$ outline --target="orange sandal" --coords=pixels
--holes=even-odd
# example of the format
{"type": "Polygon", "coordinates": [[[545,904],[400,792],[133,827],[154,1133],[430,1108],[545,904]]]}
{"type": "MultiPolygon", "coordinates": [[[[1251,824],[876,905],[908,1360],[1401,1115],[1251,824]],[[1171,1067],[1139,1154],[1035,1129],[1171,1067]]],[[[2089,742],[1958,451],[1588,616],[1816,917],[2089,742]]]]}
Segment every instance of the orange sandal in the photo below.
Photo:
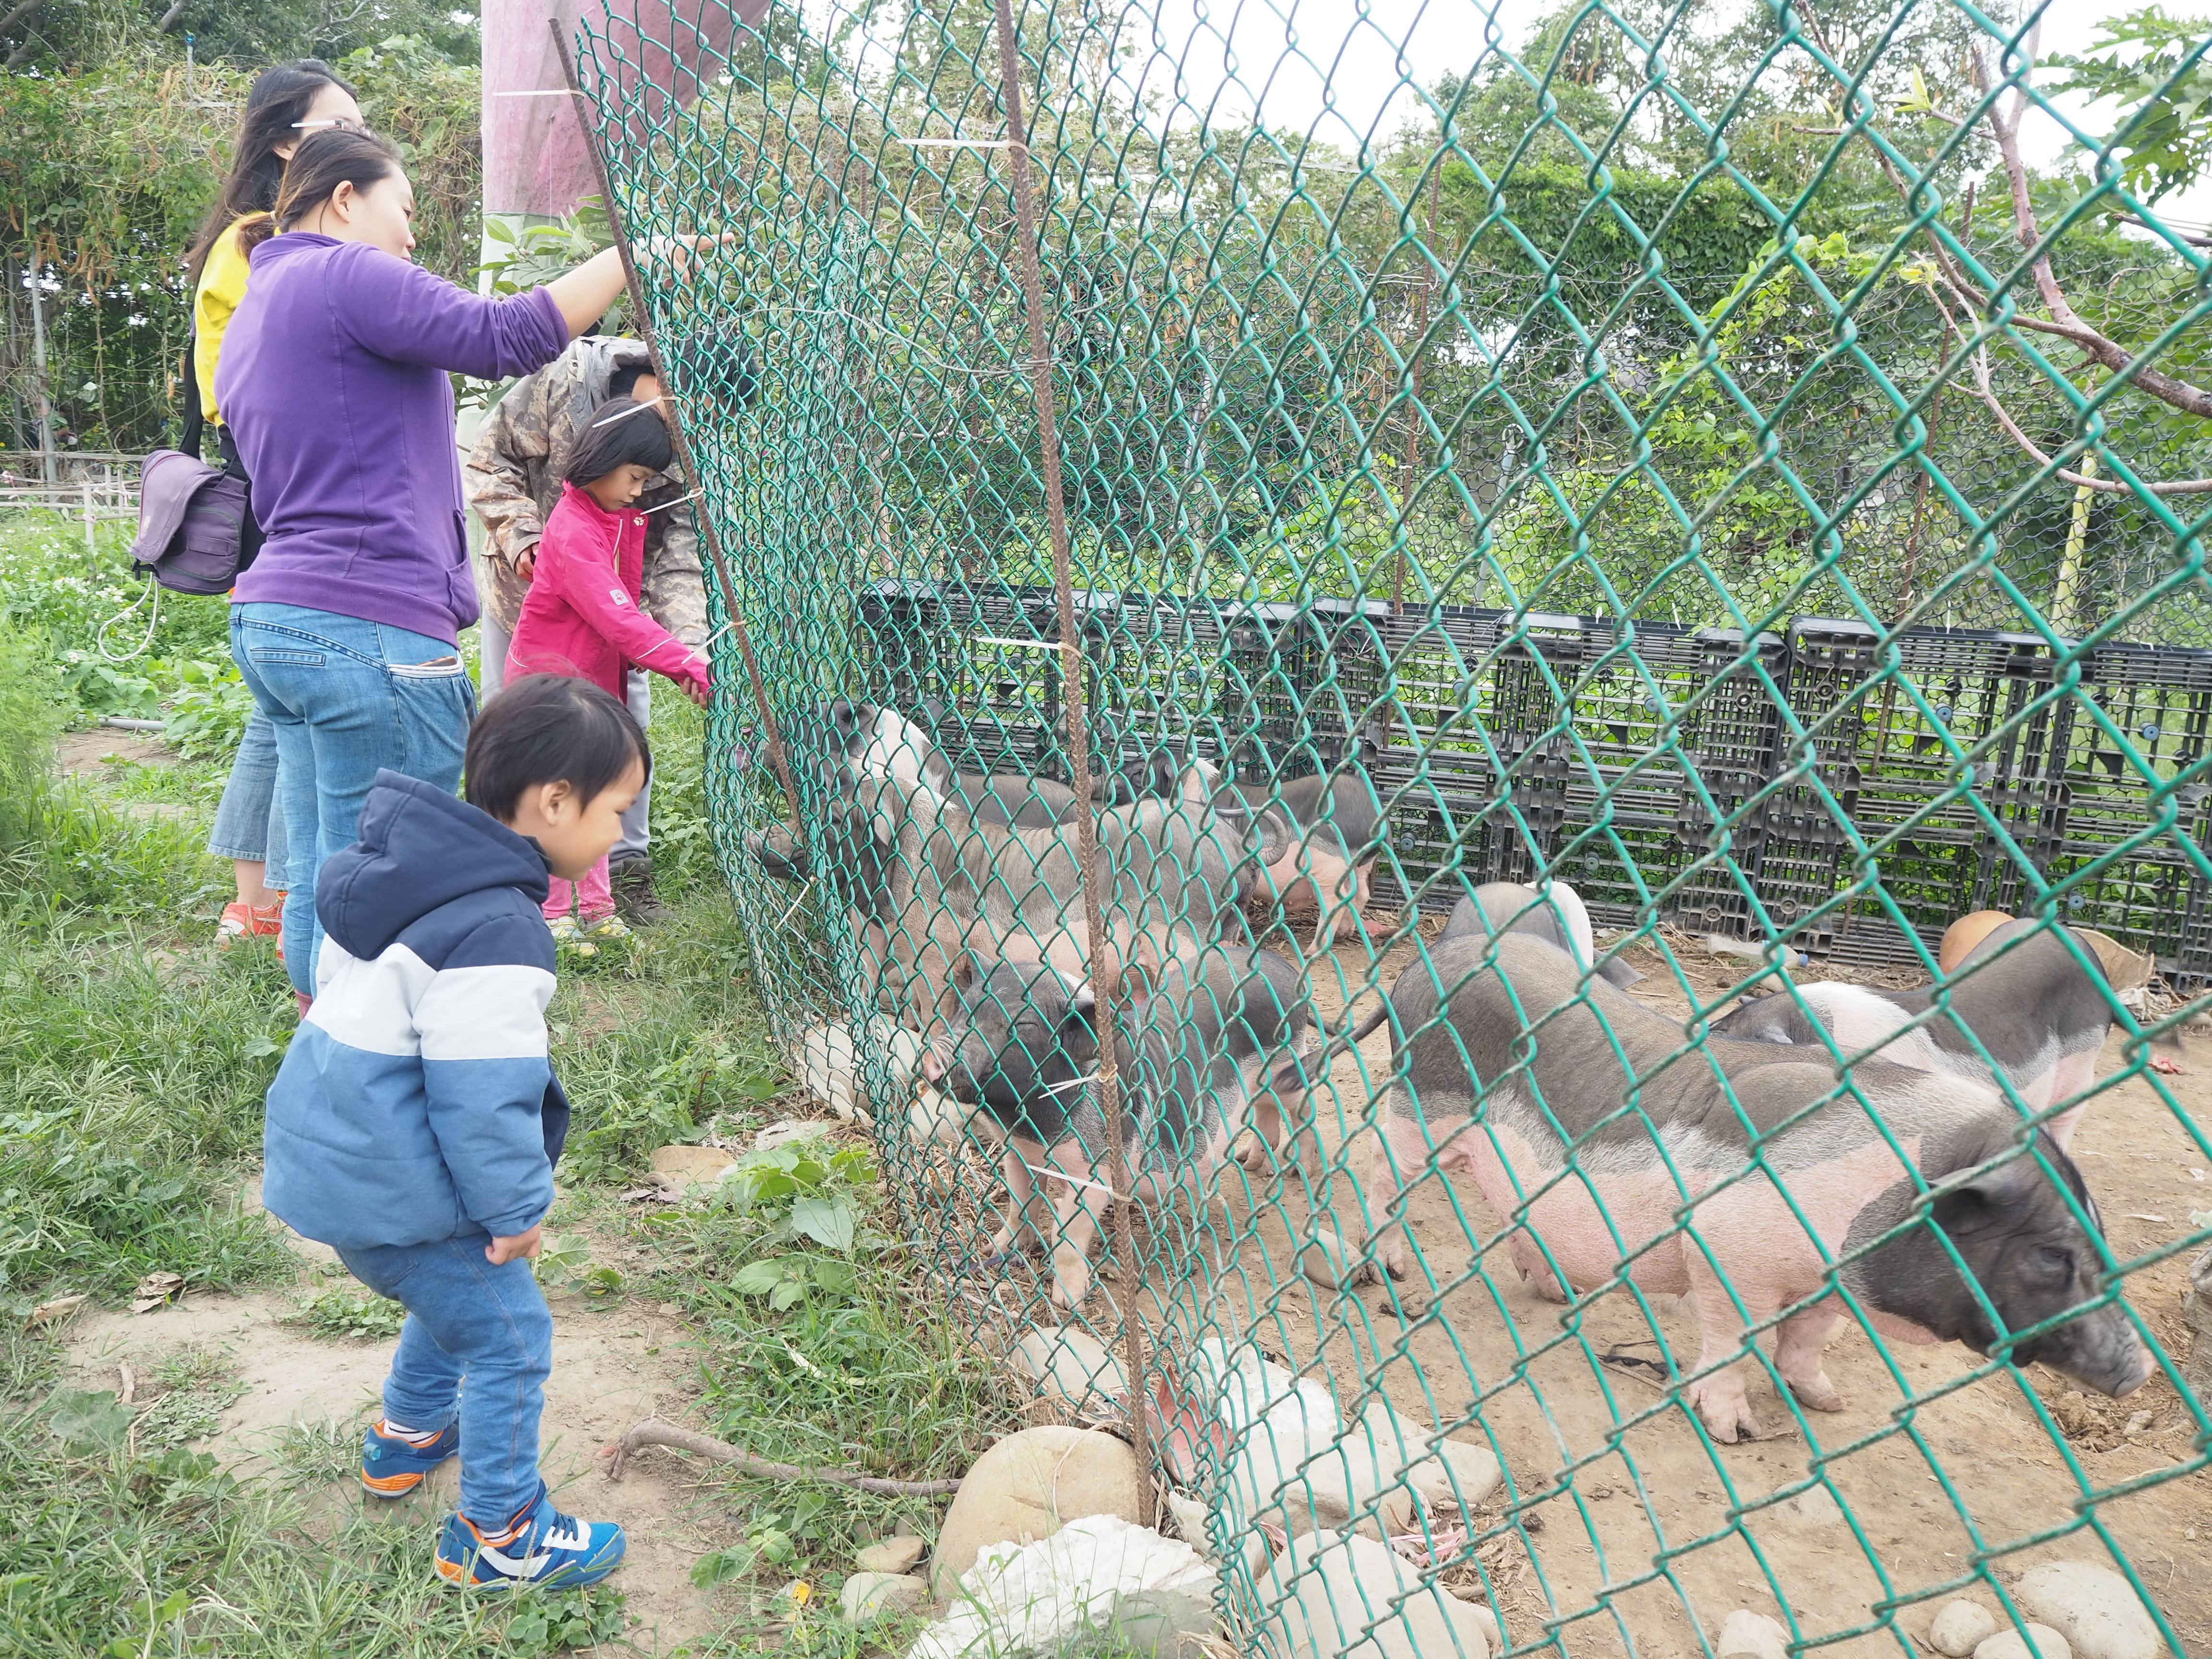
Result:
{"type": "Polygon", "coordinates": [[[217,945],[225,948],[240,939],[250,937],[277,937],[280,956],[283,898],[282,894],[268,906],[254,907],[235,900],[224,908],[219,922],[217,945]]]}

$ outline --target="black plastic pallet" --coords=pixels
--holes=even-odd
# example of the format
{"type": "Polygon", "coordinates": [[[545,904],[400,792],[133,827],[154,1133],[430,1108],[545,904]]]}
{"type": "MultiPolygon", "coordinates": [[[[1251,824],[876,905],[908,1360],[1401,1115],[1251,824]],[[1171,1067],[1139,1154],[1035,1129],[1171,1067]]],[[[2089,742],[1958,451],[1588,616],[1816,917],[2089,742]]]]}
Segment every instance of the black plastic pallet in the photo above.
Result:
{"type": "MultiPolygon", "coordinates": [[[[1977,908],[2033,911],[2047,889],[2054,912],[2151,951],[2178,984],[2212,980],[2212,785],[2199,780],[2212,736],[2212,651],[2108,643],[2082,653],[2039,635],[1922,628],[1887,635],[1856,619],[1804,618],[1747,642],[1736,632],[1611,619],[1319,599],[1303,605],[1131,592],[1078,594],[1097,759],[1133,764],[1163,746],[1232,766],[1249,783],[1363,765],[1390,816],[1377,897],[1446,909],[1467,884],[1551,871],[1578,885],[1600,918],[1616,926],[1645,913],[1698,932],[1784,939],[1813,956],[1871,964],[1917,959],[1877,890],[1929,945],[1953,917],[1977,908]]],[[[886,581],[863,596],[862,694],[910,712],[938,707],[937,737],[962,767],[1066,775],[1057,613],[1049,589],[886,581]]]]}

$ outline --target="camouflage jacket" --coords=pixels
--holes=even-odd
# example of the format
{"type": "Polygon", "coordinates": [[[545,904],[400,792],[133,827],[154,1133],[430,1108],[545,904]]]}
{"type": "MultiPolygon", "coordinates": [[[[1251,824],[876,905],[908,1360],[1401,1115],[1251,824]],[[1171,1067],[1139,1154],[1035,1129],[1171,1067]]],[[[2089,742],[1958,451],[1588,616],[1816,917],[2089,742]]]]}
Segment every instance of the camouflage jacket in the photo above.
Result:
{"type": "MultiPolygon", "coordinates": [[[[551,364],[517,382],[487,414],[464,471],[467,494],[488,532],[474,564],[482,610],[512,632],[529,584],[514,568],[514,561],[539,540],[545,517],[560,497],[562,471],[581,422],[606,397],[610,379],[617,366],[645,359],[645,347],[635,341],[589,335],[574,341],[551,364]]],[[[648,513],[642,584],[642,609],[688,645],[702,645],[708,631],[698,535],[691,505],[657,507],[682,497],[688,489],[680,468],[672,466],[652,483],[636,505],[648,513]]]]}

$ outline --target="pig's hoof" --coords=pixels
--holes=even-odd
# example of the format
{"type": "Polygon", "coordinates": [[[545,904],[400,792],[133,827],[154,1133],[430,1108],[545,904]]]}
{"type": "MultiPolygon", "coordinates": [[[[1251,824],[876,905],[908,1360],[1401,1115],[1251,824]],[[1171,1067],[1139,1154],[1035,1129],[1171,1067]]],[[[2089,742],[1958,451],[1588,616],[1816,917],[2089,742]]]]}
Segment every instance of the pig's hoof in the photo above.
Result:
{"type": "Polygon", "coordinates": [[[1741,1438],[1755,1440],[1760,1437],[1760,1429],[1741,1387],[1715,1386],[1708,1381],[1692,1383],[1686,1391],[1687,1402],[1695,1409],[1711,1437],[1717,1442],[1734,1444],[1741,1438]]]}
{"type": "Polygon", "coordinates": [[[1844,1399],[1823,1372],[1808,1379],[1788,1379],[1791,1392],[1799,1402],[1812,1409],[1827,1413],[1841,1412],[1844,1407],[1844,1399]]]}

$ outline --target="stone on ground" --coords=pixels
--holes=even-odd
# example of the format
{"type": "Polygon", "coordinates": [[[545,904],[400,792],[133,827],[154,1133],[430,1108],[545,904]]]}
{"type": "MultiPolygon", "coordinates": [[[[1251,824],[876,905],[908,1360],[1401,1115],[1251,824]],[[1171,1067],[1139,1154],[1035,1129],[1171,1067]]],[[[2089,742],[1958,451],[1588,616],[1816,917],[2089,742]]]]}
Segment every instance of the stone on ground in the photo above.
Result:
{"type": "Polygon", "coordinates": [[[1072,1519],[1048,1537],[1029,1544],[1002,1543],[986,1547],[958,1582],[947,1616],[922,1633],[906,1659],[972,1659],[980,1654],[1060,1654],[1075,1650],[1086,1632],[1112,1632],[1112,1651],[1133,1651],[1152,1659],[1194,1659],[1199,1650],[1187,1639],[1216,1635],[1211,1605],[1216,1585],[1213,1571],[1187,1545],[1110,1514],[1072,1519]]]}
{"type": "Polygon", "coordinates": [[[2025,1637],[2021,1630],[2004,1628],[1977,1645],[1972,1659],[2072,1659],[2070,1646],[2062,1634],[2042,1623],[2032,1622],[2026,1626],[2025,1637]]]}
{"type": "Polygon", "coordinates": [[[2155,1625],[2127,1580],[2115,1570],[2091,1561],[2063,1561],[2037,1565],[2024,1574],[2013,1593],[2023,1612],[2064,1637],[2076,1659],[2156,1659],[2166,1649],[2155,1625]]]}
{"type": "Polygon", "coordinates": [[[968,1471],[940,1528],[929,1578],[933,1597],[941,1602],[949,1599],[986,1547],[1003,1544],[1019,1546],[1049,1538],[1067,1523],[1083,1517],[1112,1516],[1133,1524],[1139,1517],[1139,1475],[1133,1453],[1127,1444],[1105,1432],[1046,1425],[1017,1432],[988,1449],[968,1471]]]}
{"type": "Polygon", "coordinates": [[[828,1132],[833,1126],[819,1120],[793,1120],[781,1121],[765,1127],[757,1133],[752,1151],[756,1153],[767,1152],[781,1146],[817,1137],[828,1132]]]}
{"type": "Polygon", "coordinates": [[[849,1576],[840,1593],[840,1605],[848,1620],[862,1626],[888,1614],[915,1612],[928,1601],[928,1585],[919,1576],[865,1571],[849,1576]]]}
{"type": "Polygon", "coordinates": [[[1716,1645],[1717,1659],[1786,1659],[1789,1639],[1787,1629],[1773,1617],[1741,1608],[1729,1614],[1723,1622],[1716,1645]]]}
{"type": "Polygon", "coordinates": [[[1940,1609],[1931,1625],[1929,1639],[1939,1652],[1952,1659],[1967,1659],[1982,1642],[1996,1632],[1998,1622],[1991,1613],[1979,1604],[1964,1598],[1949,1601],[1940,1609]]]}
{"type": "Polygon", "coordinates": [[[732,1154],[723,1149],[695,1146],[671,1145],[656,1149],[650,1157],[651,1168],[668,1184],[680,1190],[690,1185],[712,1185],[735,1161],[732,1154]]]}
{"type": "Polygon", "coordinates": [[[1103,1402],[1127,1391],[1123,1368],[1098,1340],[1077,1328],[1046,1327],[1026,1332],[1012,1353],[1018,1368],[1047,1395],[1078,1409],[1094,1401],[1103,1402]]]}
{"type": "Polygon", "coordinates": [[[1312,1241],[1302,1250],[1299,1260],[1304,1274],[1315,1284],[1327,1289],[1340,1289],[1353,1282],[1360,1267],[1335,1231],[1326,1226],[1316,1226],[1312,1241]]]}
{"type": "Polygon", "coordinates": [[[1259,1595],[1274,1611],[1261,1629],[1261,1648],[1285,1659],[1488,1659],[1493,1620],[1478,1617],[1478,1607],[1444,1591],[1381,1543],[1356,1534],[1310,1533],[1291,1539],[1259,1583],[1259,1595]]]}
{"type": "Polygon", "coordinates": [[[860,1571],[886,1574],[905,1574],[919,1564],[927,1548],[925,1541],[918,1537],[908,1536],[890,1538],[864,1547],[855,1553],[855,1565],[860,1571]]]}

